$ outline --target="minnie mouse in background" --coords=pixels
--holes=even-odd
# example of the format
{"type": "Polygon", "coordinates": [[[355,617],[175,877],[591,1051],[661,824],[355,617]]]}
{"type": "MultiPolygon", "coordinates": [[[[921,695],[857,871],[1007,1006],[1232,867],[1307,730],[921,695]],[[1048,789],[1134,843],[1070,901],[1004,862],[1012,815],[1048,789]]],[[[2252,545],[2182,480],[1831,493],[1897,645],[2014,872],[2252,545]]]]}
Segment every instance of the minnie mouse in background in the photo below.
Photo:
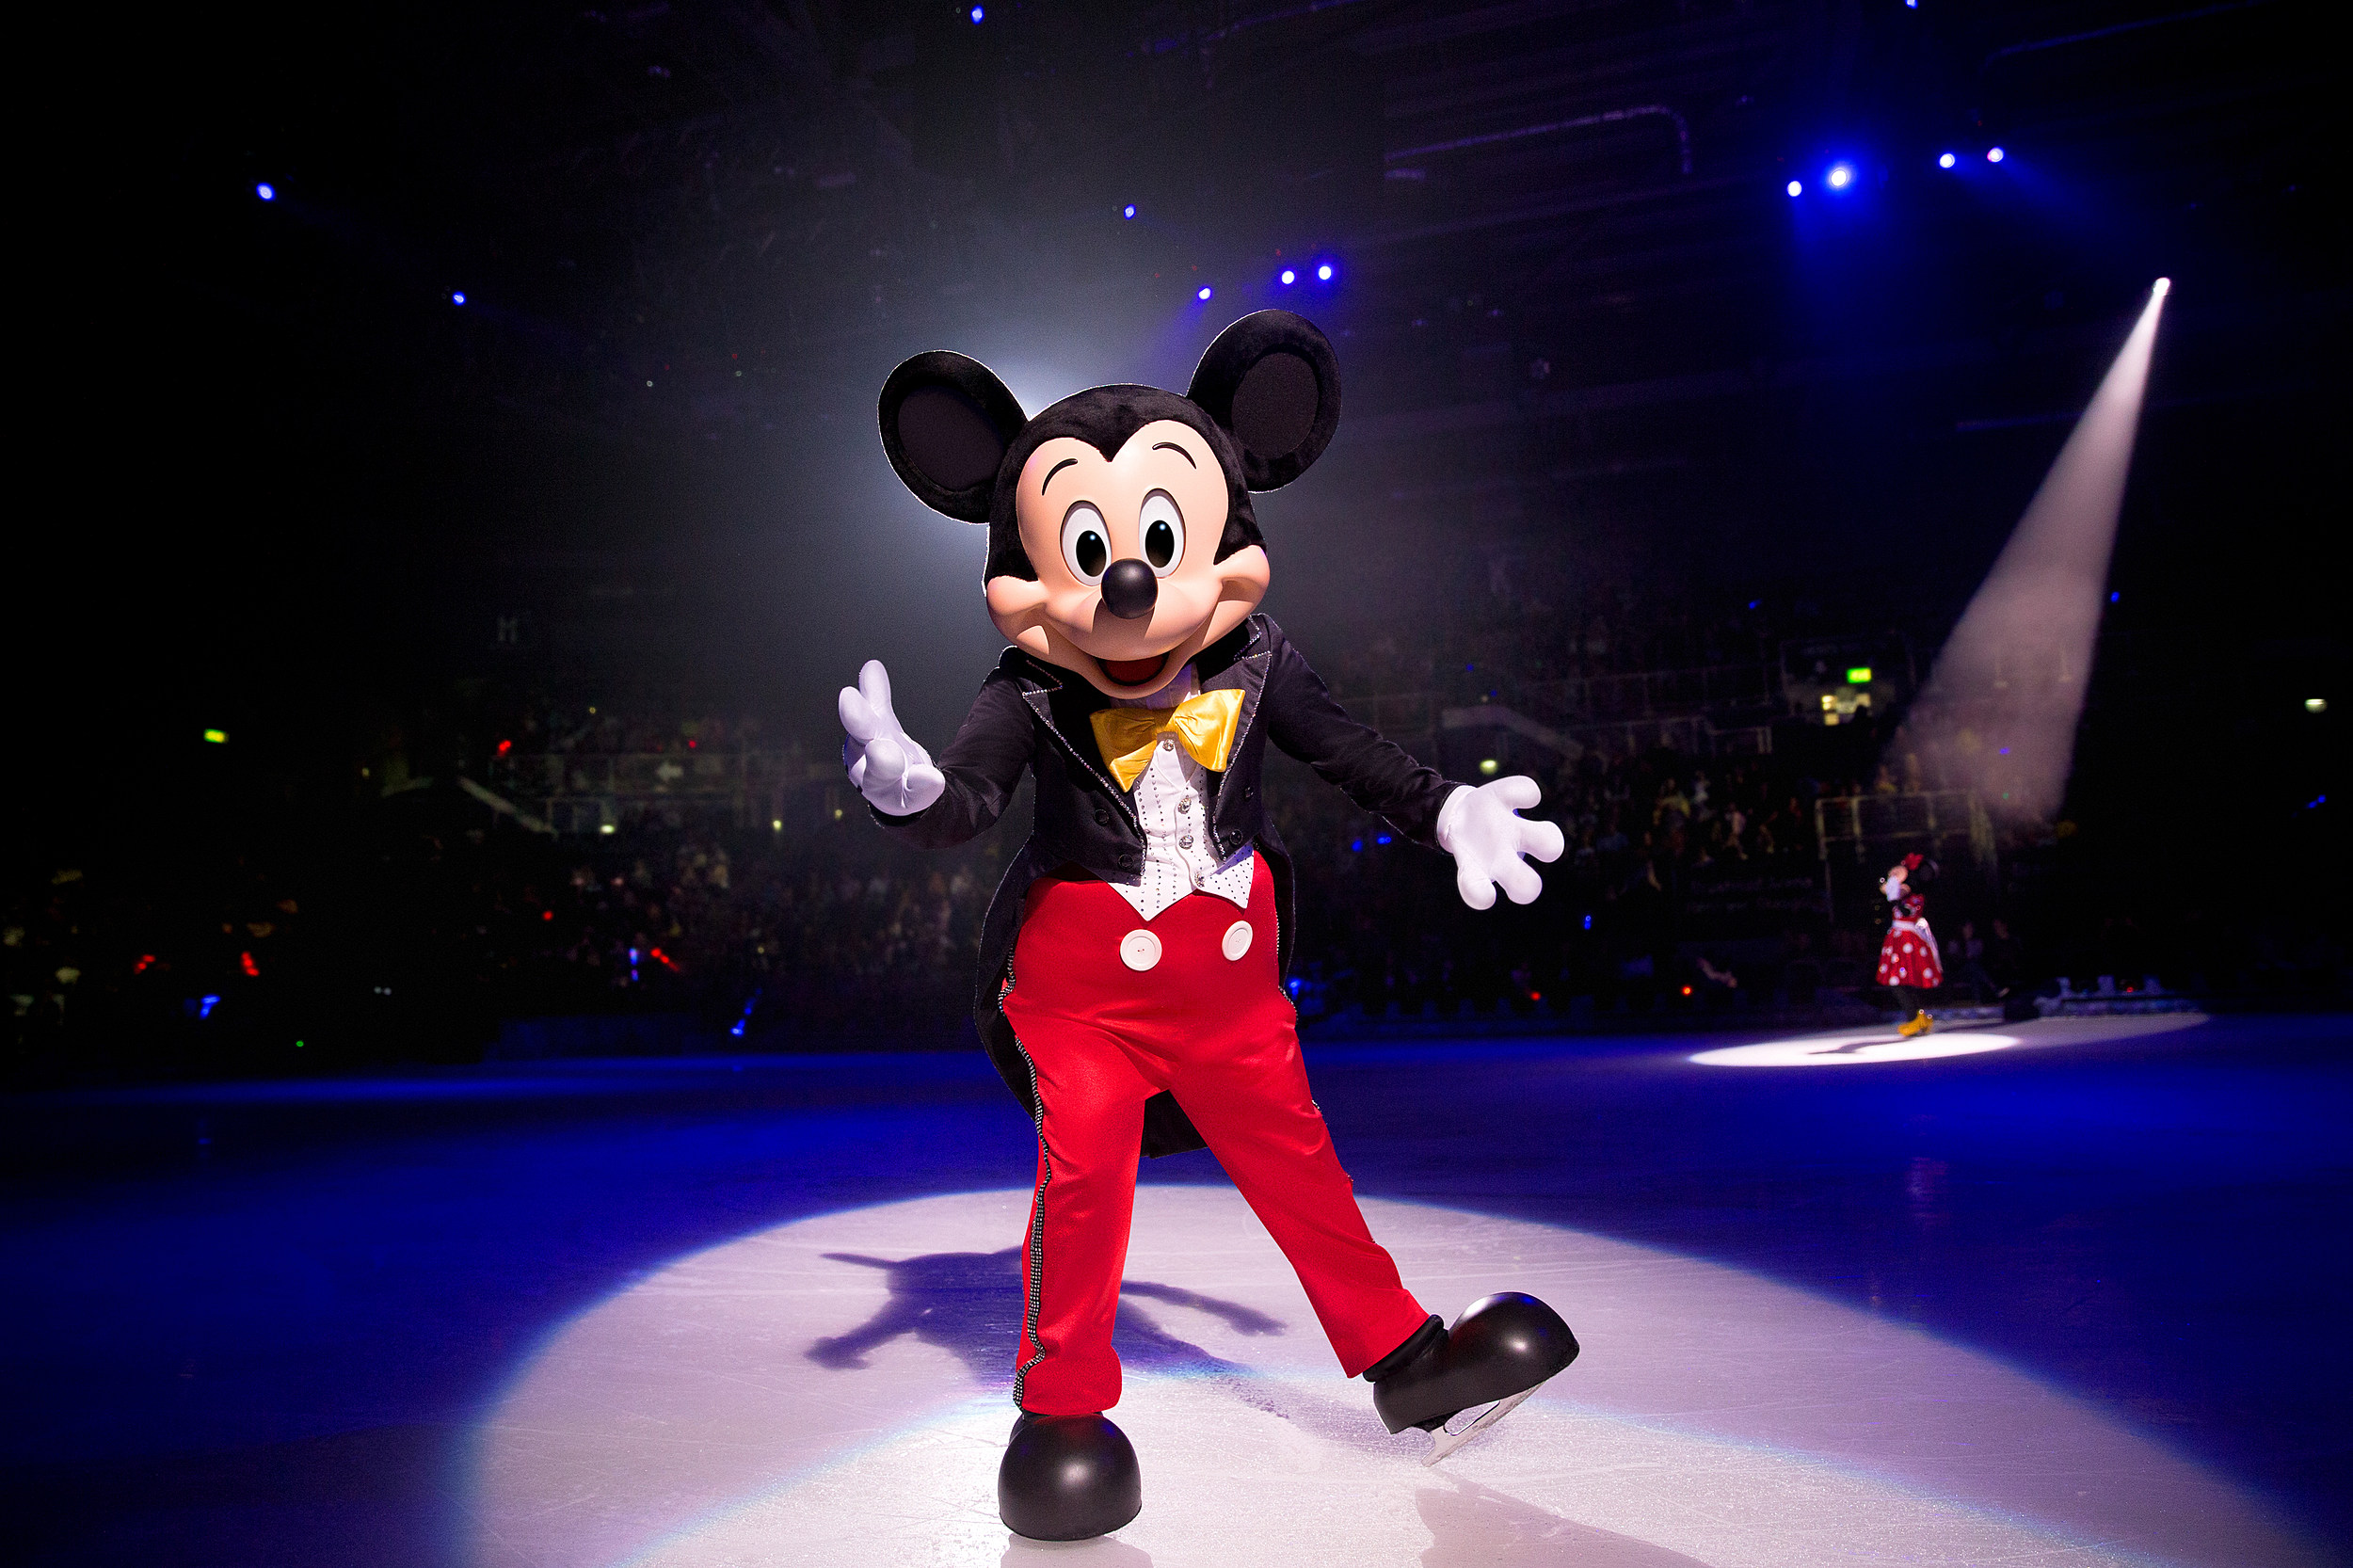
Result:
{"type": "Polygon", "coordinates": [[[1944,976],[1936,940],[1925,917],[1925,889],[1937,876],[1936,863],[1914,852],[1890,869],[1881,888],[1894,917],[1881,947],[1874,983],[1894,989],[1899,1013],[1908,1016],[1897,1031],[1905,1039],[1926,1034],[1933,1029],[1933,1016],[1924,1009],[1922,992],[1942,986],[1944,976]]]}
{"type": "Polygon", "coordinates": [[[1298,315],[1267,310],[1235,322],[1208,349],[1185,396],[1138,385],[1098,386],[1030,418],[984,365],[945,351],[911,358],[885,381],[879,410],[884,450],[905,486],[936,511],[989,528],[984,597],[1008,648],[937,762],[899,726],[879,661],[839,697],[849,775],[885,829],[925,848],[962,844],[997,821],[1027,769],[1037,780],[1034,830],[1000,884],[984,924],[975,1023],[998,1070],[1035,1120],[1040,1150],[1023,1267],[1026,1304],[1013,1389],[1021,1413],[999,1472],[1000,1517],[1018,1535],[1073,1541],[1117,1529],[1141,1511],[1141,1477],[1128,1438],[1102,1415],[1121,1395],[1112,1333],[1140,1158],[1209,1147],[1292,1264],[1346,1374],[1365,1376],[1385,1426],[1433,1431],[1433,1463],[1503,1415],[1577,1354],[1570,1330],[1543,1302],[1509,1291],[1481,1298],[1449,1327],[1417,1302],[1367,1226],[1308,1088],[1283,978],[1293,944],[1291,866],[1259,792],[1270,741],[1415,840],[1453,855],[1460,894],[1474,909],[1536,898],[1542,880],[1522,857],[1558,858],[1561,829],[1516,815],[1540,798],[1532,778],[1454,785],[1348,715],[1259,604],[1271,574],[1250,496],[1298,478],[1333,439],[1339,412],[1337,363],[1324,335],[1298,315]],[[1459,1434],[1445,1425],[1467,1408],[1494,1404],[1459,1434]]]}

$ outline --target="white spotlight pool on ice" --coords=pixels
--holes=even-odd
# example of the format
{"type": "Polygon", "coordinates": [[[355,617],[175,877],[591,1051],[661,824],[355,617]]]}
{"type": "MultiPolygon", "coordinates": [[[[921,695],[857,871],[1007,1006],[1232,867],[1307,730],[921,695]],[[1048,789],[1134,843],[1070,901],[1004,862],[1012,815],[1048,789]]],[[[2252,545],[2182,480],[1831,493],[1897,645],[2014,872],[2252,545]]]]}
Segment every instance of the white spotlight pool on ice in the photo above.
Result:
{"type": "Polygon", "coordinates": [[[1363,1383],[1342,1377],[1294,1276],[1237,1194],[1225,1187],[1145,1185],[1139,1193],[1119,1335],[1128,1380],[1116,1415],[1142,1458],[1144,1512],[1112,1538],[1057,1547],[1011,1539],[995,1515],[994,1471],[1013,1418],[1008,1367],[1022,1307],[1017,1271],[1027,1190],[943,1195],[785,1224],[678,1260],[561,1326],[539,1347],[475,1429],[465,1560],[477,1568],[707,1568],[812,1562],[834,1568],[1257,1568],[1424,1564],[1446,1568],[1736,1568],[1999,1563],[2052,1568],[2321,1562],[2258,1502],[2090,1407],[1906,1323],[1724,1267],[1585,1233],[1465,1211],[1367,1199],[1366,1215],[1426,1304],[1451,1315],[1486,1288],[1523,1288],[1560,1306],[1586,1345],[1583,1357],[1487,1437],[1429,1471],[1422,1434],[1383,1432],[1363,1383]]]}
{"type": "Polygon", "coordinates": [[[1933,1033],[1904,1039],[1891,1028],[1833,1032],[1714,1049],[1694,1054],[1688,1060],[1705,1065],[1753,1067],[1833,1066],[1906,1062],[2001,1050],[2020,1044],[2016,1035],[1965,1031],[1933,1033]]]}

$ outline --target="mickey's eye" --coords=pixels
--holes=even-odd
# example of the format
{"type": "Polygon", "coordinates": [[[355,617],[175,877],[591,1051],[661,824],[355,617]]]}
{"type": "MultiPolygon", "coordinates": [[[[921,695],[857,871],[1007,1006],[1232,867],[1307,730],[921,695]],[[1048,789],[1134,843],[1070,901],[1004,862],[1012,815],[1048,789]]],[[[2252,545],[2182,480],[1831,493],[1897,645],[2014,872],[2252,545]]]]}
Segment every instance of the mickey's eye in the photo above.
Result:
{"type": "Polygon", "coordinates": [[[1140,513],[1140,530],[1144,555],[1157,576],[1167,577],[1181,561],[1184,551],[1184,523],[1176,504],[1166,492],[1155,490],[1145,500],[1140,513]]]}
{"type": "Polygon", "coordinates": [[[1066,513],[1062,529],[1062,547],[1065,561],[1077,577],[1089,585],[1098,584],[1110,560],[1108,531],[1099,511],[1089,503],[1074,504],[1066,513]]]}

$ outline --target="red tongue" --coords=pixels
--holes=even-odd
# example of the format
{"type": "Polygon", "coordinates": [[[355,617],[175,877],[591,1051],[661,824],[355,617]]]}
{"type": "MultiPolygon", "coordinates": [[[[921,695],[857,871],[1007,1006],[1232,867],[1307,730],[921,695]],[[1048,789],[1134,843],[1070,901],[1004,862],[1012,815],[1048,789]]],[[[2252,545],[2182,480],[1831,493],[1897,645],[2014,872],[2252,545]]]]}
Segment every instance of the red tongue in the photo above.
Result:
{"type": "Polygon", "coordinates": [[[1142,683],[1159,673],[1166,659],[1166,654],[1139,660],[1120,661],[1099,660],[1104,670],[1115,683],[1130,685],[1142,683]]]}

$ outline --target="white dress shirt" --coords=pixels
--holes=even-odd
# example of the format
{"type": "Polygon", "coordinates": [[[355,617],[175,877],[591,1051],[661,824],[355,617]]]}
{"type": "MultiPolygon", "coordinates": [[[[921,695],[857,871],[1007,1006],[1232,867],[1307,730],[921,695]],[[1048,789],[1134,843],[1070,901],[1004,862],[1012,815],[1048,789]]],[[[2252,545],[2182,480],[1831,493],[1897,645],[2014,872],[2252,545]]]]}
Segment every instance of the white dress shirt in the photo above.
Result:
{"type": "MultiPolygon", "coordinates": [[[[1254,871],[1254,851],[1247,844],[1223,862],[1216,860],[1208,825],[1207,771],[1171,735],[1156,740],[1150,762],[1132,789],[1132,797],[1145,841],[1139,885],[1110,884],[1147,921],[1191,892],[1204,890],[1246,909],[1254,871]]],[[[1168,711],[1198,690],[1196,675],[1190,665],[1168,687],[1134,706],[1168,711]]]]}

